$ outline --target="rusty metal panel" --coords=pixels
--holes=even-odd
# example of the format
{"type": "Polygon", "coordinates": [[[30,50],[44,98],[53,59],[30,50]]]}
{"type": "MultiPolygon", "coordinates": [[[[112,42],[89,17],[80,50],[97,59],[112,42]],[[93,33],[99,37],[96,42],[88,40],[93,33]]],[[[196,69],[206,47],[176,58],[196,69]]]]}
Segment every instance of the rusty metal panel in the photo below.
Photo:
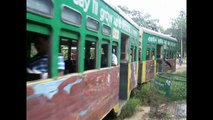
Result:
{"type": "Polygon", "coordinates": [[[163,72],[168,72],[170,70],[173,72],[175,72],[176,68],[176,60],[174,59],[170,59],[166,60],[171,64],[171,69],[169,65],[167,65],[164,61],[163,64],[163,72]]]}
{"type": "Polygon", "coordinates": [[[98,120],[110,110],[118,103],[119,97],[119,67],[114,67],[112,68],[80,74],[69,77],[64,77],[57,80],[53,80],[49,82],[32,85],[27,87],[27,120],[86,120],[98,120]]]}
{"type": "Polygon", "coordinates": [[[146,81],[149,80],[154,79],[154,60],[150,60],[146,61],[146,81]]]}
{"type": "Polygon", "coordinates": [[[141,61],[139,61],[138,70],[138,83],[140,84],[142,80],[142,66],[143,62],[141,61]]]}
{"type": "Polygon", "coordinates": [[[133,62],[131,63],[130,64],[130,72],[129,70],[130,74],[130,91],[136,87],[137,85],[138,74],[137,69],[137,62],[133,62]]]}

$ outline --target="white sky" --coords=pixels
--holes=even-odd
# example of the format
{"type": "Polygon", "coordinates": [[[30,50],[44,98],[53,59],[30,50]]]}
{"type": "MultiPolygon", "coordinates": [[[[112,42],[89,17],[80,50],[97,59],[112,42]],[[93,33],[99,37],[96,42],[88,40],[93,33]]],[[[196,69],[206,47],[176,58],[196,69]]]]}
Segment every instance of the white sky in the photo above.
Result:
{"type": "Polygon", "coordinates": [[[140,11],[143,13],[149,13],[153,19],[159,19],[159,24],[165,29],[169,27],[170,25],[171,18],[177,18],[181,10],[186,12],[186,0],[106,0],[108,1],[114,5],[116,6],[121,5],[123,6],[124,5],[128,7],[131,10],[135,9],[136,10],[140,11]]]}

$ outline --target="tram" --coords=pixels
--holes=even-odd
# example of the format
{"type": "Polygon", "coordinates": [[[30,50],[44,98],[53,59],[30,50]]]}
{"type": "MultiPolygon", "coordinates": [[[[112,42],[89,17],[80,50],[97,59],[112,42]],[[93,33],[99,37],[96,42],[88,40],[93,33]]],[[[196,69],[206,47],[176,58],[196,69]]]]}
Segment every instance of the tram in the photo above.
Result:
{"type": "MultiPolygon", "coordinates": [[[[45,73],[46,77],[31,75],[27,76],[26,89],[27,93],[26,97],[27,109],[27,120],[98,120],[102,119],[111,111],[118,115],[120,114],[122,108],[128,100],[132,91],[137,85],[145,82],[148,80],[153,79],[156,72],[165,72],[169,70],[175,70],[175,62],[176,42],[174,38],[154,32],[145,28],[140,27],[120,10],[119,8],[115,7],[105,0],[27,0],[26,26],[27,40],[27,63],[39,53],[34,46],[39,40],[35,38],[42,37],[48,40],[47,56],[45,60],[48,64],[44,67],[48,70],[45,73]],[[59,74],[59,55],[63,55],[63,74],[59,74]],[[170,68],[163,64],[163,59],[160,54],[165,53],[167,60],[173,66],[170,68]],[[117,66],[112,65],[112,50],[117,57],[117,66]]],[[[34,70],[35,74],[39,72],[34,70]]]]}

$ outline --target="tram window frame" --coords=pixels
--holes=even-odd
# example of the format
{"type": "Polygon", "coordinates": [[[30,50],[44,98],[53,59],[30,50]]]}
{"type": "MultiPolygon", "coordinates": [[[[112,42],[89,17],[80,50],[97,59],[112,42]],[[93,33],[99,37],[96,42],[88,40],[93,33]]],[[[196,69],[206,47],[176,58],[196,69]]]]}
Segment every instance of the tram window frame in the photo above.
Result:
{"type": "Polygon", "coordinates": [[[117,43],[116,43],[112,45],[112,49],[115,49],[115,55],[118,56],[118,47],[117,43]]]}
{"type": "Polygon", "coordinates": [[[109,44],[110,43],[104,40],[102,41],[101,48],[103,50],[101,51],[101,60],[100,60],[101,61],[101,66],[100,66],[101,68],[109,67],[109,61],[111,61],[109,60],[109,55],[110,55],[109,48],[110,48],[110,44],[109,44]],[[103,65],[103,63],[102,63],[103,61],[106,60],[105,62],[106,62],[106,66],[103,65]],[[103,45],[106,45],[106,47],[104,47],[103,45]],[[107,48],[107,50],[106,49],[104,50],[104,48],[107,48]],[[105,56],[106,53],[107,55],[105,56]],[[105,56],[104,58],[103,56],[105,56]],[[105,53],[105,52],[107,52],[105,53]],[[103,60],[103,59],[105,59],[103,60]],[[103,55],[104,54],[104,55],[103,55]]]}
{"type": "Polygon", "coordinates": [[[79,41],[78,40],[65,37],[60,37],[60,45],[59,52],[63,54],[64,58],[65,66],[65,70],[64,74],[67,75],[65,74],[77,73],[78,71],[79,66],[78,63],[79,63],[78,56],[79,52],[78,54],[79,49],[78,46],[79,48],[78,43],[79,41]],[[67,46],[68,50],[67,55],[67,60],[65,60],[65,57],[61,50],[61,46],[63,45],[63,46],[67,46]],[[72,54],[73,53],[75,54],[75,59],[73,59],[72,54]],[[73,52],[73,48],[75,48],[77,49],[73,52]]]}
{"type": "Polygon", "coordinates": [[[134,52],[134,46],[131,46],[130,49],[130,62],[134,62],[134,55],[135,57],[134,52]]]}
{"type": "Polygon", "coordinates": [[[84,66],[84,71],[97,69],[97,62],[98,54],[97,50],[98,46],[98,42],[96,41],[89,40],[85,40],[85,46],[84,51],[85,51],[84,66]],[[94,50],[95,48],[94,52],[94,56],[90,55],[92,54],[91,51],[91,50],[93,47],[94,46],[94,50]],[[89,45],[94,43],[95,45],[91,46],[93,45],[89,45]],[[94,57],[94,59],[90,58],[93,57],[94,57]],[[89,51],[89,55],[88,53],[89,51]],[[90,65],[91,64],[93,65],[90,65]]]}
{"type": "Polygon", "coordinates": [[[171,52],[171,59],[174,59],[173,54],[173,49],[171,52]]]}
{"type": "Polygon", "coordinates": [[[81,27],[82,23],[82,15],[79,11],[74,9],[69,6],[63,4],[61,10],[61,20],[65,23],[79,27],[81,27]],[[63,18],[63,15],[66,13],[62,12],[66,9],[69,10],[69,14],[70,13],[72,12],[76,14],[70,14],[70,16],[80,15],[78,16],[80,16],[80,20],[76,20],[76,17],[74,21],[80,21],[79,24],[77,22],[69,21],[73,19],[68,18],[70,19],[68,19],[63,18]]]}
{"type": "MultiPolygon", "coordinates": [[[[53,18],[54,12],[54,5],[52,4],[54,4],[52,0],[35,0],[37,1],[33,0],[27,0],[27,11],[28,11],[32,13],[36,14],[49,18],[53,18]],[[40,10],[42,10],[40,6],[38,10],[36,7],[36,3],[34,2],[40,2],[38,1],[43,2],[50,2],[50,8],[47,10],[51,10],[49,12],[51,13],[47,14],[43,11],[40,10]]],[[[42,3],[38,4],[41,6],[41,5],[45,5],[48,3],[40,4],[42,3]]],[[[47,7],[49,7],[48,5],[47,7]]]]}
{"type": "Polygon", "coordinates": [[[137,53],[136,55],[137,51],[137,47],[135,45],[134,50],[134,61],[137,61],[137,53]]]}
{"type": "Polygon", "coordinates": [[[111,36],[112,31],[111,27],[105,24],[102,24],[102,34],[106,36],[111,36]],[[110,32],[109,30],[109,34],[107,34],[104,32],[105,28],[109,28],[110,32]]]}
{"type": "MultiPolygon", "coordinates": [[[[40,36],[46,38],[44,39],[49,39],[45,42],[48,42],[49,45],[48,46],[50,46],[51,42],[50,36],[47,34],[43,34],[35,32],[27,31],[27,40],[28,38],[27,42],[28,44],[26,45],[31,45],[27,47],[28,54],[27,59],[27,64],[30,64],[31,60],[36,56],[38,52],[35,47],[35,43],[36,39],[34,39],[40,36]],[[32,48],[34,48],[34,52],[37,52],[32,56],[33,51],[32,53],[32,48]]],[[[38,80],[42,80],[46,79],[51,78],[50,74],[51,70],[50,57],[51,56],[50,51],[51,48],[49,47],[49,49],[47,49],[47,72],[44,72],[48,74],[47,75],[43,73],[36,73],[32,70],[28,69],[27,78],[27,81],[38,80]]],[[[28,68],[28,66],[26,67],[28,68]]]]}
{"type": "Polygon", "coordinates": [[[151,60],[155,60],[156,56],[155,58],[156,55],[155,54],[155,48],[152,48],[151,51],[151,60]],[[154,55],[154,59],[153,57],[154,55]]]}
{"type": "Polygon", "coordinates": [[[138,57],[140,62],[141,60],[142,62],[142,50],[143,49],[139,48],[138,57]]]}
{"type": "MultiPolygon", "coordinates": [[[[94,31],[94,32],[98,32],[99,31],[99,25],[100,24],[98,20],[92,17],[88,16],[86,17],[86,27],[88,30],[94,31]],[[88,26],[93,24],[88,24],[88,23],[93,23],[96,22],[97,23],[96,29],[92,28],[91,26],[88,26]],[[89,22],[89,20],[92,20],[92,22],[89,22]]],[[[94,24],[93,25],[94,25],[94,24]]]]}
{"type": "Polygon", "coordinates": [[[150,49],[149,46],[146,50],[146,60],[150,60],[150,49]],[[148,53],[147,54],[147,52],[148,52],[148,53]]]}
{"type": "Polygon", "coordinates": [[[121,45],[120,57],[120,61],[125,63],[128,62],[128,50],[129,36],[125,36],[125,35],[126,34],[121,33],[121,34],[121,40],[122,40],[121,45]],[[123,38],[122,38],[123,37],[125,37],[123,38]],[[122,34],[124,35],[122,36],[123,35],[122,34]]]}
{"type": "Polygon", "coordinates": [[[170,59],[174,59],[172,57],[172,50],[170,50],[170,59]]]}

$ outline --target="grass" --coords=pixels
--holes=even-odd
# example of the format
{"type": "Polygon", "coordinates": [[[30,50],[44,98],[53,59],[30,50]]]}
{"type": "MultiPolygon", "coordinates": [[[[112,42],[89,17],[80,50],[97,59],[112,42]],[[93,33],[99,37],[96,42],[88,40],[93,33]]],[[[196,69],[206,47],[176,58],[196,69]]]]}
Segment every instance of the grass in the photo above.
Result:
{"type": "Polygon", "coordinates": [[[136,107],[140,105],[140,100],[137,98],[130,98],[127,102],[125,106],[123,107],[121,113],[119,117],[120,119],[124,119],[124,118],[132,116],[135,112],[136,111],[136,107]]]}
{"type": "MultiPolygon", "coordinates": [[[[136,107],[139,106],[151,106],[150,118],[151,117],[156,118],[165,118],[165,120],[168,116],[168,114],[164,113],[159,113],[158,109],[159,105],[173,101],[183,100],[186,99],[186,82],[172,81],[171,84],[168,95],[164,95],[166,94],[165,89],[161,89],[158,87],[154,86],[153,82],[149,82],[145,84],[144,83],[142,87],[138,87],[132,91],[131,97],[127,102],[126,104],[122,109],[121,113],[118,118],[115,119],[117,120],[121,120],[127,117],[133,116],[136,111],[136,107]]],[[[182,81],[186,81],[186,71],[182,72],[176,73],[174,75],[168,74],[165,76],[168,77],[171,79],[177,79],[182,81]]],[[[163,84],[161,85],[165,84],[166,80],[165,78],[157,78],[157,77],[155,78],[163,84]]]]}

